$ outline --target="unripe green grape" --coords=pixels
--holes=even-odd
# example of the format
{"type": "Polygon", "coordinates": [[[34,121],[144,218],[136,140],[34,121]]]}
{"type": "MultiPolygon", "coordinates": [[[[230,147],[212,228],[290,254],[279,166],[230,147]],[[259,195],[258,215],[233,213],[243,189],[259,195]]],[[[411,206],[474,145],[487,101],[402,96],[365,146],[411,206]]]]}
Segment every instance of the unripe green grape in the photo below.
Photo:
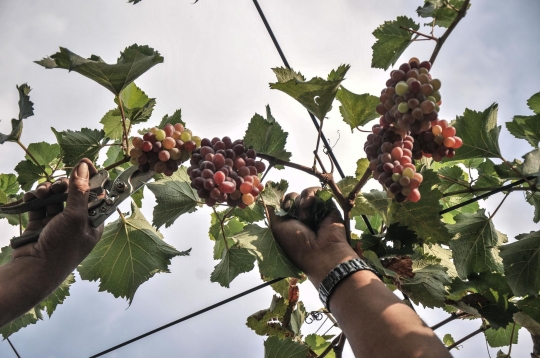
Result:
{"type": "Polygon", "coordinates": [[[440,80],[438,79],[433,79],[429,82],[433,87],[434,91],[438,91],[441,87],[442,84],[440,80]]]}
{"type": "Polygon", "coordinates": [[[409,88],[408,84],[404,81],[399,81],[395,88],[396,93],[400,96],[402,96],[407,92],[409,88]]]}
{"type": "Polygon", "coordinates": [[[157,130],[155,134],[156,140],[161,141],[165,139],[166,137],[166,132],[160,129],[158,130],[157,130]]]}
{"type": "Polygon", "coordinates": [[[407,102],[401,102],[398,106],[398,111],[404,114],[405,112],[406,114],[409,110],[409,108],[407,102]]]}
{"type": "Polygon", "coordinates": [[[191,140],[191,134],[187,128],[181,135],[181,139],[183,142],[187,142],[187,141],[191,140]]]}

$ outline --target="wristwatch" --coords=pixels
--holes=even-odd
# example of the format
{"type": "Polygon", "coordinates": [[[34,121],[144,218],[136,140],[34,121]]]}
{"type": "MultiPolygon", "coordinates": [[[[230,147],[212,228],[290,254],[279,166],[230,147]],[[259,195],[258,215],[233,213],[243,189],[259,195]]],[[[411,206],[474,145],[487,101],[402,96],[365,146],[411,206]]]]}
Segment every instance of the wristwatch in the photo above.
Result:
{"type": "Polygon", "coordinates": [[[356,258],[339,264],[324,278],[319,287],[319,297],[326,309],[330,312],[329,301],[330,296],[337,285],[347,276],[358,271],[364,270],[368,270],[372,272],[382,280],[382,275],[377,272],[372,266],[365,261],[359,258],[356,258]]]}

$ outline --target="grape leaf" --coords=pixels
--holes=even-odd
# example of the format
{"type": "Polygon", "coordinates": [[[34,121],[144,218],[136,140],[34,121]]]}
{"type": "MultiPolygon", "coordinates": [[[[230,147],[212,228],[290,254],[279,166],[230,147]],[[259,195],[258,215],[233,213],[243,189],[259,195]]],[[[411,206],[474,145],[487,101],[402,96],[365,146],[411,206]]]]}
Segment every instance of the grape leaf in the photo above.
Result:
{"type": "Polygon", "coordinates": [[[414,271],[415,275],[413,278],[402,277],[402,289],[408,294],[410,299],[417,304],[421,303],[426,307],[432,308],[437,307],[443,307],[445,303],[445,299],[448,293],[445,286],[451,282],[450,278],[446,272],[446,268],[438,264],[436,265],[430,265],[414,271]]]}
{"type": "Polygon", "coordinates": [[[306,80],[304,76],[299,72],[297,72],[292,69],[280,67],[278,68],[273,68],[272,70],[276,76],[279,83],[280,82],[287,82],[294,79],[300,82],[305,82],[306,80]]]}
{"type": "Polygon", "coordinates": [[[15,170],[18,174],[17,179],[23,190],[28,191],[32,188],[33,185],[36,181],[41,182],[47,180],[47,176],[43,173],[43,169],[38,166],[32,161],[28,160],[20,161],[15,168],[15,170]]]}
{"type": "Polygon", "coordinates": [[[290,327],[293,332],[298,336],[302,335],[301,334],[301,327],[303,324],[307,316],[307,313],[303,303],[299,301],[296,306],[296,307],[293,311],[290,318],[290,327]]]}
{"type": "Polygon", "coordinates": [[[298,342],[294,341],[290,338],[281,339],[276,336],[270,336],[264,343],[265,351],[264,358],[304,358],[308,357],[309,350],[308,346],[298,342]]]}
{"type": "MultiPolygon", "coordinates": [[[[479,165],[477,171],[478,169],[478,177],[476,181],[473,186],[474,189],[489,187],[496,187],[501,186],[504,182],[504,180],[500,179],[497,174],[495,170],[495,165],[490,159],[486,159],[486,161],[479,165]]],[[[476,192],[475,195],[479,195],[485,192],[476,192]]]]}
{"type": "MultiPolygon", "coordinates": [[[[17,226],[22,225],[23,230],[27,225],[28,223],[28,213],[24,213],[19,216],[19,214],[4,214],[0,212],[0,219],[4,218],[8,220],[9,225],[17,226]]],[[[21,193],[17,195],[8,195],[6,204],[12,203],[16,201],[17,201],[23,197],[23,193],[21,193]]]]}
{"type": "Polygon", "coordinates": [[[527,314],[523,312],[518,312],[514,314],[514,321],[521,326],[527,329],[531,334],[536,336],[540,335],[540,323],[534,319],[532,318],[527,314]]]}
{"type": "Polygon", "coordinates": [[[35,159],[39,165],[47,167],[52,171],[52,167],[56,166],[58,162],[57,160],[60,156],[60,146],[57,144],[51,144],[44,142],[39,142],[30,144],[27,149],[32,154],[33,158],[31,158],[27,153],[25,157],[28,160],[35,159]]]}
{"type": "Polygon", "coordinates": [[[496,272],[504,272],[501,260],[497,251],[498,246],[508,241],[507,236],[496,230],[491,220],[485,216],[485,209],[481,209],[476,213],[466,213],[455,216],[456,224],[452,225],[448,225],[448,230],[454,237],[449,243],[450,248],[452,249],[454,261],[459,277],[463,279],[467,278],[472,273],[480,273],[485,271],[496,272]]]}
{"type": "MultiPolygon", "coordinates": [[[[4,326],[0,328],[0,333],[5,339],[14,333],[29,325],[34,324],[43,319],[43,315],[42,311],[46,311],[49,317],[51,316],[58,305],[63,303],[67,296],[69,296],[69,288],[71,284],[75,282],[75,278],[73,274],[70,274],[52,294],[33,308],[21,316],[4,326]]],[[[1,260],[0,258],[0,264],[2,264],[1,260]]]]}
{"type": "Polygon", "coordinates": [[[351,211],[351,216],[368,215],[372,215],[376,213],[380,214],[387,222],[388,213],[388,209],[392,201],[391,199],[387,197],[386,192],[372,189],[369,193],[359,193],[355,201],[355,205],[351,211]]]}
{"type": "Polygon", "coordinates": [[[142,208],[142,200],[144,197],[144,186],[131,195],[131,198],[132,200],[138,208],[142,208]]]}
{"type": "Polygon", "coordinates": [[[375,110],[375,108],[380,101],[378,97],[366,93],[359,95],[351,92],[342,86],[341,85],[335,98],[342,104],[339,108],[340,112],[345,123],[346,123],[350,126],[352,131],[357,127],[365,125],[374,119],[379,117],[379,115],[375,110]]]}
{"type": "Polygon", "coordinates": [[[325,117],[327,113],[331,109],[333,100],[336,96],[339,87],[346,73],[350,67],[349,65],[342,65],[336,70],[332,71],[327,81],[319,77],[315,77],[308,81],[302,80],[295,78],[285,81],[281,81],[279,76],[275,69],[273,69],[277,76],[279,82],[270,84],[270,89],[277,89],[288,94],[295,99],[317,118],[322,121],[325,117]]]}
{"type": "Polygon", "coordinates": [[[458,135],[463,141],[463,145],[460,149],[456,151],[453,160],[457,160],[475,158],[500,158],[501,156],[498,140],[501,126],[497,126],[497,120],[498,106],[495,102],[483,112],[479,112],[468,109],[467,108],[462,116],[457,118],[454,124],[458,135]]]}
{"type": "MultiPolygon", "coordinates": [[[[454,344],[455,344],[455,340],[453,338],[451,334],[445,334],[442,340],[444,344],[448,347],[454,344]]],[[[457,346],[455,349],[459,350],[459,348],[457,346]]]]}
{"type": "Polygon", "coordinates": [[[99,291],[108,291],[116,297],[121,297],[125,298],[131,303],[139,286],[157,273],[164,272],[169,272],[168,267],[172,258],[176,256],[184,256],[189,255],[189,250],[181,252],[164,242],[161,234],[149,223],[136,206],[132,204],[132,214],[129,218],[121,217],[115,221],[110,223],[105,227],[102,238],[91,253],[79,266],[78,270],[82,279],[92,281],[100,280],[99,291]]]}
{"type": "Polygon", "coordinates": [[[267,335],[283,337],[292,336],[293,332],[286,327],[283,327],[282,322],[287,309],[287,305],[284,298],[274,295],[269,308],[257,312],[249,316],[247,320],[246,325],[253,330],[259,335],[267,335]]]}
{"type": "Polygon", "coordinates": [[[268,279],[282,277],[300,277],[300,271],[291,263],[278,244],[269,228],[263,228],[254,224],[249,224],[244,227],[244,231],[232,237],[240,247],[250,250],[257,258],[261,274],[268,279]]]}
{"type": "Polygon", "coordinates": [[[146,186],[155,194],[157,204],[154,208],[153,215],[153,225],[158,228],[165,224],[166,227],[170,227],[180,215],[196,211],[197,207],[201,205],[201,201],[197,194],[196,190],[191,187],[191,181],[188,175],[186,167],[180,167],[178,171],[174,173],[171,177],[164,176],[152,183],[150,183],[146,186]]]}
{"type": "Polygon", "coordinates": [[[534,295],[538,295],[540,290],[540,231],[519,235],[515,238],[519,241],[499,247],[500,252],[503,262],[507,281],[516,296],[534,295]]]}
{"type": "MultiPolygon", "coordinates": [[[[285,148],[288,133],[283,131],[282,127],[276,122],[271,122],[256,113],[252,118],[248,126],[248,128],[244,136],[244,145],[247,147],[253,147],[257,152],[267,154],[286,161],[290,161],[291,153],[286,151],[285,148]]],[[[282,166],[276,166],[276,168],[281,169],[284,167],[282,166]]]]}
{"type": "Polygon", "coordinates": [[[494,166],[495,171],[501,179],[520,179],[524,176],[521,175],[522,171],[523,162],[515,158],[514,161],[509,163],[504,163],[494,166]],[[511,167],[508,165],[510,163],[511,167]]]}
{"type": "Polygon", "coordinates": [[[12,127],[12,131],[8,134],[4,134],[0,133],[0,144],[4,144],[6,141],[11,142],[17,142],[20,138],[23,128],[23,124],[22,120],[30,116],[34,115],[33,110],[33,102],[31,102],[28,95],[31,89],[27,84],[25,84],[16,87],[19,93],[19,114],[18,119],[11,119],[12,127]]]}
{"type": "Polygon", "coordinates": [[[281,209],[281,200],[287,192],[288,186],[288,182],[282,179],[279,183],[275,183],[270,181],[266,183],[265,188],[261,194],[261,196],[267,206],[271,206],[274,207],[276,215],[282,216],[287,214],[287,212],[281,209]]]}
{"type": "Polygon", "coordinates": [[[506,122],[506,126],[509,132],[517,138],[524,139],[529,142],[529,144],[535,148],[538,148],[538,144],[540,141],[540,115],[536,115],[534,116],[514,116],[512,122],[506,122]]]}
{"type": "Polygon", "coordinates": [[[76,165],[82,158],[87,158],[94,162],[96,161],[100,150],[107,142],[105,138],[105,132],[102,130],[94,130],[86,128],[82,128],[81,131],[73,131],[69,130],[65,131],[58,131],[53,128],[51,128],[56,137],[61,149],[61,153],[63,157],[63,161],[67,166],[72,167],[76,165]]]}
{"type": "Polygon", "coordinates": [[[181,119],[181,109],[177,109],[171,116],[167,115],[164,116],[161,121],[158,127],[163,128],[166,124],[170,124],[174,125],[175,124],[180,123],[185,126],[186,123],[181,119]]]}
{"type": "Polygon", "coordinates": [[[397,62],[399,58],[405,50],[412,42],[413,38],[413,33],[401,28],[402,27],[415,30],[419,30],[419,25],[409,18],[404,16],[399,16],[395,21],[385,21],[385,23],[377,28],[372,34],[378,39],[372,47],[373,51],[371,66],[373,68],[380,68],[386,70],[397,62]]]}
{"type": "Polygon", "coordinates": [[[527,194],[527,202],[535,208],[533,221],[537,224],[540,220],[540,193],[538,192],[533,193],[535,194],[527,194]]]}
{"type": "MultiPolygon", "coordinates": [[[[326,339],[325,337],[317,335],[318,334],[310,334],[305,337],[305,342],[311,349],[314,352],[319,356],[327,349],[327,347],[331,345],[331,342],[326,339]]],[[[333,350],[332,350],[325,356],[331,358],[335,358],[335,354],[333,350]]]]}
{"type": "Polygon", "coordinates": [[[474,293],[466,295],[457,303],[453,303],[448,301],[451,305],[476,317],[481,316],[487,320],[493,329],[497,329],[506,327],[513,322],[513,315],[519,311],[512,302],[508,302],[506,298],[502,296],[496,297],[492,292],[488,292],[488,297],[478,293],[474,293]]]}
{"type": "MultiPolygon", "coordinates": [[[[103,129],[105,136],[113,140],[121,140],[123,137],[123,125],[120,110],[117,108],[108,111],[102,118],[100,121],[101,124],[103,124],[103,129]]],[[[129,119],[126,119],[125,124],[127,129],[131,123],[129,119]]]]}
{"type": "Polygon", "coordinates": [[[164,61],[163,57],[151,47],[134,44],[124,50],[120,55],[116,64],[107,64],[98,56],[92,55],[88,60],[72,52],[65,48],[60,47],[60,51],[51,56],[34,62],[48,69],[57,68],[61,68],[76,72],[95,81],[109,90],[115,95],[119,95],[122,90],[144,73],[157,64],[164,61]]]}
{"type": "Polygon", "coordinates": [[[436,262],[447,269],[447,274],[451,277],[457,277],[457,271],[453,262],[452,257],[452,250],[446,249],[439,245],[434,244],[428,245],[424,244],[423,247],[424,254],[436,259],[436,262]]]}
{"type": "Polygon", "coordinates": [[[240,220],[247,223],[251,223],[259,221],[265,219],[265,214],[263,204],[257,201],[253,204],[243,209],[237,208],[234,209],[232,215],[237,217],[240,220]]]}
{"type": "MultiPolygon", "coordinates": [[[[108,151],[107,149],[106,156],[107,158],[103,164],[103,167],[107,167],[124,158],[123,150],[119,140],[118,140],[113,143],[114,145],[109,146],[108,151]]],[[[129,163],[124,163],[128,165],[125,167],[129,166],[129,163]]]]}
{"type": "MultiPolygon", "coordinates": [[[[375,234],[378,234],[381,227],[383,223],[383,219],[382,218],[379,214],[375,214],[368,217],[369,223],[370,221],[371,226],[375,232],[375,234]]],[[[369,231],[367,227],[365,222],[361,216],[356,216],[352,218],[356,221],[355,229],[359,230],[363,232],[367,232],[369,231]]]]}
{"type": "MultiPolygon", "coordinates": [[[[125,116],[131,120],[132,124],[137,124],[148,121],[153,111],[156,102],[155,98],[150,98],[138,87],[133,83],[131,83],[123,89],[119,97],[122,100],[125,116]]],[[[115,101],[118,105],[118,101],[116,98],[115,101]]]]}
{"type": "Polygon", "coordinates": [[[0,204],[6,204],[8,201],[8,197],[6,193],[2,190],[0,188],[0,204]]]}
{"type": "Polygon", "coordinates": [[[423,181],[419,189],[421,196],[421,200],[416,203],[409,202],[403,203],[392,202],[390,206],[390,223],[398,223],[403,226],[407,226],[410,230],[415,231],[419,238],[427,242],[436,243],[446,243],[449,239],[448,231],[442,222],[439,212],[442,208],[439,201],[442,197],[442,193],[434,186],[440,184],[440,180],[434,171],[427,169],[422,171],[423,181]]]}
{"type": "Polygon", "coordinates": [[[537,297],[532,297],[530,296],[521,300],[516,303],[517,307],[524,313],[528,315],[532,319],[536,321],[539,326],[540,326],[540,312],[540,299],[537,297]]]}
{"type": "Polygon", "coordinates": [[[214,259],[217,260],[221,258],[224,250],[226,249],[225,240],[227,240],[227,245],[230,247],[234,245],[234,241],[231,237],[243,231],[245,224],[239,221],[239,219],[235,217],[226,218],[223,224],[223,231],[221,225],[221,219],[224,212],[219,212],[219,219],[214,212],[211,215],[211,225],[209,231],[209,235],[210,239],[215,241],[214,250],[214,259]]]}
{"type": "Polygon", "coordinates": [[[523,175],[528,176],[532,175],[537,176],[540,180],[540,149],[536,149],[528,153],[523,156],[524,160],[522,168],[523,175]]]}
{"type": "Polygon", "coordinates": [[[540,114],[540,92],[539,92],[535,94],[526,102],[531,110],[536,114],[540,114]]]}
{"type": "Polygon", "coordinates": [[[359,181],[369,168],[369,160],[366,158],[362,158],[357,161],[357,167],[355,173],[356,178],[357,178],[359,181]]]}
{"type": "Polygon", "coordinates": [[[336,183],[342,194],[346,196],[353,190],[358,181],[356,178],[350,176],[346,176],[345,178],[336,183]]]}
{"type": "MultiPolygon", "coordinates": [[[[423,7],[418,7],[416,11],[420,17],[426,18],[431,17],[434,21],[434,25],[446,28],[450,26],[457,16],[458,12],[463,6],[464,0],[425,0],[425,3],[423,7]]],[[[432,22],[424,24],[427,26],[431,25],[432,22]]]]}
{"type": "MultiPolygon", "coordinates": [[[[469,187],[468,176],[458,165],[442,167],[436,172],[440,179],[439,189],[443,194],[447,194],[468,189],[469,187]]],[[[474,197],[471,193],[462,193],[442,197],[441,202],[444,209],[447,209],[455,206],[474,197]]],[[[455,223],[454,216],[466,212],[477,212],[479,208],[478,202],[474,202],[463,207],[453,210],[450,212],[443,214],[443,219],[446,223],[451,224],[455,223]]]]}
{"type": "Polygon", "coordinates": [[[10,245],[3,247],[2,247],[0,251],[0,266],[5,264],[11,261],[11,255],[13,250],[10,245]]]}
{"type": "Polygon", "coordinates": [[[246,249],[234,246],[224,250],[221,258],[221,262],[215,266],[210,278],[211,282],[217,282],[222,286],[229,288],[230,283],[241,273],[248,272],[254,268],[255,256],[246,249]]]}
{"type": "Polygon", "coordinates": [[[522,327],[514,323],[508,325],[504,328],[495,329],[491,328],[484,332],[486,339],[490,347],[501,347],[510,345],[510,343],[514,344],[518,344],[518,331],[522,327]]]}
{"type": "Polygon", "coordinates": [[[14,195],[18,193],[19,191],[19,185],[17,181],[17,177],[13,174],[0,174],[0,190],[1,190],[7,195],[14,195]]]}
{"type": "Polygon", "coordinates": [[[15,169],[19,176],[17,179],[23,190],[29,191],[36,181],[41,182],[48,179],[47,176],[52,174],[53,168],[57,167],[60,154],[60,147],[56,144],[51,144],[43,142],[29,144],[28,149],[29,154],[32,154],[33,158],[28,155],[25,156],[26,160],[19,162],[15,169]],[[34,162],[34,158],[38,163],[34,162]],[[44,170],[47,174],[45,176],[44,170]]]}

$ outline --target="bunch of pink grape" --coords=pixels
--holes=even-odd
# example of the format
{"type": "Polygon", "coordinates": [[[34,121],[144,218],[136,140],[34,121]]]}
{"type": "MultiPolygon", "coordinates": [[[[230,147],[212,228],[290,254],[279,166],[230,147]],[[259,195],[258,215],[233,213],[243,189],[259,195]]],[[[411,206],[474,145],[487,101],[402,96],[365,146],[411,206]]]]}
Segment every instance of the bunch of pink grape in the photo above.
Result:
{"type": "Polygon", "coordinates": [[[425,157],[430,157],[437,162],[441,161],[444,157],[453,158],[455,154],[455,150],[461,147],[463,143],[460,137],[456,137],[456,129],[445,120],[436,120],[431,123],[431,127],[429,130],[421,132],[413,137],[415,138],[415,143],[419,143],[413,149],[413,158],[418,159],[425,157]]]}
{"type": "Polygon", "coordinates": [[[130,151],[131,163],[139,166],[139,170],[143,172],[147,172],[151,170],[170,176],[178,170],[179,164],[189,159],[191,153],[201,146],[201,137],[193,136],[191,131],[185,128],[180,122],[176,124],[167,124],[161,129],[154,127],[142,137],[134,137],[132,140],[133,147],[130,151]]]}
{"type": "Polygon", "coordinates": [[[440,91],[441,81],[433,78],[429,72],[431,68],[431,63],[427,61],[421,62],[416,58],[411,58],[408,63],[403,63],[398,69],[391,72],[390,77],[381,93],[380,102],[375,109],[381,116],[378,124],[373,126],[372,131],[368,136],[364,149],[370,162],[370,167],[374,176],[385,188],[389,197],[399,202],[408,201],[417,202],[421,196],[418,188],[424,178],[417,172],[413,160],[428,156],[439,162],[444,157],[452,158],[455,154],[454,150],[462,146],[462,140],[456,136],[456,130],[444,120],[438,120],[439,107],[442,103],[440,91]]]}
{"type": "Polygon", "coordinates": [[[416,202],[421,198],[418,188],[423,179],[422,175],[416,172],[416,168],[412,161],[412,151],[414,139],[408,135],[403,138],[395,127],[389,126],[374,125],[372,129],[373,133],[369,134],[364,149],[370,162],[369,166],[373,173],[373,177],[387,190],[387,195],[399,202],[407,201],[416,202]]]}
{"type": "Polygon", "coordinates": [[[261,161],[256,161],[256,151],[252,148],[246,149],[242,140],[233,141],[228,137],[219,138],[215,137],[211,140],[206,138],[202,139],[200,148],[195,150],[191,156],[190,166],[187,171],[191,179],[191,186],[196,189],[200,198],[204,199],[208,206],[213,206],[217,203],[226,203],[232,207],[245,208],[253,203],[264,188],[260,181],[258,174],[265,170],[265,164],[261,161]]]}

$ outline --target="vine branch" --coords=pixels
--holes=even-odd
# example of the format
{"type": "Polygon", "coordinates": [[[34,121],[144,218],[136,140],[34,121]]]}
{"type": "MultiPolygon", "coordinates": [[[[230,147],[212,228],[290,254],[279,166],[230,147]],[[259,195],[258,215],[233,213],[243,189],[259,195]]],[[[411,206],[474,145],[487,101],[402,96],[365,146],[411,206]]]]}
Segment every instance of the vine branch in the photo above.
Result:
{"type": "Polygon", "coordinates": [[[129,156],[125,156],[124,158],[119,161],[116,162],[104,168],[104,170],[110,170],[122,164],[126,163],[130,161],[130,157],[129,156]]]}
{"type": "Polygon", "coordinates": [[[454,320],[468,315],[469,314],[465,312],[457,313],[454,312],[446,319],[438,323],[431,327],[429,327],[433,330],[435,330],[450,322],[454,320]]]}
{"type": "Polygon", "coordinates": [[[490,325],[486,325],[488,326],[482,327],[468,335],[461,339],[457,341],[453,344],[449,346],[448,345],[448,350],[450,350],[456,347],[462,343],[478,334],[483,332],[490,328],[490,325]]]}
{"type": "Polygon", "coordinates": [[[122,101],[119,95],[116,97],[118,101],[118,107],[120,111],[121,115],[123,130],[123,135],[125,144],[125,148],[124,149],[126,154],[128,154],[127,152],[129,147],[128,136],[128,131],[126,127],[126,118],[123,106],[122,101]]]}
{"type": "Polygon", "coordinates": [[[462,18],[466,16],[466,13],[469,6],[470,0],[465,0],[461,8],[458,12],[455,19],[442,36],[438,40],[430,59],[431,64],[433,65],[437,57],[440,50],[447,39],[458,24],[462,18]]]}
{"type": "Polygon", "coordinates": [[[428,35],[412,29],[402,26],[400,26],[400,28],[410,32],[424,37],[428,39],[433,40],[437,42],[439,42],[439,39],[433,36],[428,35]]]}

